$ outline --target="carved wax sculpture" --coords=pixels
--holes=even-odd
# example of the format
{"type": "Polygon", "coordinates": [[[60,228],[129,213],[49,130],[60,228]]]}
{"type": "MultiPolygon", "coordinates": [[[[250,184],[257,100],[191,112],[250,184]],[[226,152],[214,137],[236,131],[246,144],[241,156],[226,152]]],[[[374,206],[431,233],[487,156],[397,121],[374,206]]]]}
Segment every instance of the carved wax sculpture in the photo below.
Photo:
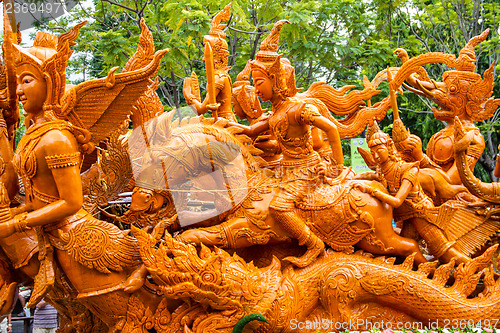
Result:
{"type": "Polygon", "coordinates": [[[209,34],[204,36],[205,52],[205,62],[207,70],[207,95],[204,101],[201,102],[200,92],[197,75],[193,72],[190,78],[186,78],[184,81],[183,93],[187,103],[193,106],[199,115],[203,114],[212,109],[214,116],[218,116],[232,121],[236,120],[231,108],[232,82],[228,73],[229,69],[228,64],[229,51],[227,42],[225,40],[226,35],[222,30],[227,26],[220,22],[229,20],[231,5],[229,4],[220,12],[214,16],[209,34]]]}
{"type": "MultiPolygon", "coordinates": [[[[465,130],[474,132],[474,137],[467,152],[469,166],[472,170],[484,149],[485,145],[483,137],[473,122],[490,118],[500,104],[500,99],[491,98],[494,84],[493,71],[493,63],[484,74],[484,78],[479,74],[475,72],[475,46],[485,40],[489,32],[489,28],[480,35],[473,37],[461,51],[457,59],[452,55],[437,53],[424,54],[409,60],[405,51],[399,48],[395,52],[403,61],[402,69],[400,78],[406,77],[407,82],[412,86],[404,84],[407,88],[416,93],[431,99],[440,107],[433,110],[434,116],[439,120],[446,122],[446,127],[432,136],[427,146],[426,154],[422,153],[420,139],[415,136],[400,135],[395,139],[396,143],[404,153],[403,157],[408,160],[420,161],[421,168],[441,168],[446,174],[451,184],[461,184],[453,151],[454,140],[453,127],[454,117],[458,117],[462,122],[465,130]],[[443,73],[443,82],[436,82],[428,77],[421,65],[432,62],[441,62],[454,69],[443,73]]],[[[395,82],[399,85],[403,82],[395,82]]]]}
{"type": "MultiPolygon", "coordinates": [[[[270,36],[264,41],[256,61],[252,63],[256,92],[265,99],[269,99],[278,106],[271,116],[260,121],[249,127],[233,124],[225,129],[225,123],[219,121],[217,126],[210,125],[214,120],[204,120],[202,124],[183,127],[165,131],[167,145],[156,149],[154,159],[161,161],[165,172],[154,172],[154,162],[145,163],[139,181],[144,184],[159,184],[166,176],[168,184],[177,184],[185,177],[196,177],[199,173],[208,172],[214,168],[228,166],[224,171],[223,183],[230,184],[241,176],[241,171],[226,162],[233,160],[234,151],[240,151],[245,163],[246,181],[239,180],[237,184],[245,184],[249,191],[246,195],[236,190],[231,201],[240,203],[224,209],[216,206],[224,222],[210,227],[185,231],[176,237],[190,243],[221,246],[227,248],[240,248],[258,244],[282,242],[291,237],[305,243],[309,248],[304,257],[287,259],[299,265],[306,265],[321,252],[323,241],[337,250],[351,251],[354,243],[378,254],[396,254],[405,256],[414,252],[420,253],[415,242],[396,235],[391,226],[392,215],[389,208],[369,196],[354,189],[354,183],[343,181],[349,170],[338,180],[315,187],[321,181],[322,170],[327,170],[329,166],[321,160],[312,147],[311,125],[312,120],[326,132],[335,146],[333,161],[342,161],[342,154],[335,125],[317,111],[316,105],[327,109],[321,101],[311,99],[296,99],[287,97],[288,90],[295,96],[296,89],[293,80],[286,77],[275,82],[288,82],[293,86],[281,86],[276,95],[271,91],[275,81],[268,80],[261,88],[263,78],[268,79],[267,71],[277,67],[279,71],[268,75],[293,75],[293,68],[276,53],[278,34],[285,21],[279,21],[270,36]],[[255,136],[268,129],[272,130],[282,148],[283,154],[282,167],[287,174],[276,183],[276,178],[267,178],[257,159],[249,154],[253,146],[242,146],[240,142],[249,142],[241,132],[255,136]],[[285,140],[285,130],[298,136],[295,140],[285,140]],[[291,123],[290,128],[283,127],[292,119],[297,119],[298,123],[291,123]],[[207,145],[215,140],[225,144],[207,145]],[[266,66],[276,66],[266,70],[266,66]],[[231,133],[238,134],[235,139],[231,133]]],[[[424,258],[419,253],[418,262],[425,262],[424,258]]],[[[377,187],[382,188],[381,184],[373,183],[377,187]]]]}
{"type": "Polygon", "coordinates": [[[449,201],[439,207],[435,207],[432,201],[423,191],[419,181],[419,162],[408,163],[401,160],[393,142],[389,135],[381,132],[376,123],[367,132],[367,138],[371,153],[377,165],[378,177],[383,178],[387,184],[388,194],[363,185],[358,185],[364,190],[395,208],[394,215],[396,220],[412,224],[419,234],[426,242],[430,253],[444,262],[448,262],[453,258],[458,262],[465,263],[469,261],[468,255],[472,254],[488,240],[492,233],[481,234],[479,230],[496,230],[500,227],[499,223],[491,221],[484,224],[485,220],[483,216],[479,216],[459,202],[449,201]]]}
{"type": "MultiPolygon", "coordinates": [[[[65,72],[67,61],[72,52],[69,48],[74,42],[85,21],[58,37],[47,33],[38,33],[32,48],[24,49],[9,41],[5,42],[5,51],[12,56],[17,75],[17,94],[26,114],[26,133],[18,145],[14,160],[16,171],[23,180],[26,202],[11,212],[11,218],[0,225],[0,236],[4,238],[14,234],[22,235],[35,231],[38,247],[39,270],[30,276],[34,281],[34,289],[28,306],[32,306],[45,297],[56,300],[64,294],[77,296],[78,303],[109,327],[121,327],[124,322],[127,300],[131,296],[123,291],[128,274],[136,267],[139,261],[136,240],[109,223],[97,220],[82,209],[82,183],[79,171],[82,153],[90,152],[96,143],[104,139],[108,129],[114,128],[126,119],[128,112],[124,106],[131,106],[148,86],[150,76],[154,74],[165,51],[158,52],[146,66],[134,71],[118,74],[111,71],[107,78],[86,82],[65,91],[65,72]],[[102,302],[108,302],[114,306],[102,307],[102,302]]],[[[66,306],[66,313],[70,319],[71,311],[66,306]]]]}
{"type": "MultiPolygon", "coordinates": [[[[263,112],[267,110],[262,108],[258,96],[250,81],[251,72],[250,59],[246,64],[245,68],[238,74],[237,79],[233,84],[232,97],[233,110],[239,119],[247,119],[251,126],[252,125],[269,116],[268,114],[263,115],[263,112]]],[[[270,131],[267,131],[255,138],[254,143],[255,147],[263,151],[259,156],[266,160],[268,168],[279,165],[281,157],[281,153],[277,141],[272,135],[270,131]]]]}
{"type": "MultiPolygon", "coordinates": [[[[376,93],[377,79],[360,92],[345,86],[337,90],[323,83],[314,83],[305,93],[297,93],[293,65],[277,53],[280,30],[287,21],[279,21],[233,87],[234,110],[240,118],[248,117],[250,127],[234,123],[234,114],[212,95],[203,103],[215,117],[172,120],[174,113],[164,113],[152,80],[164,51],[154,52],[152,36],[143,21],[139,48],[120,75],[111,70],[107,77],[66,89],[65,67],[82,23],[59,36],[39,32],[32,48],[21,48],[9,22],[5,19],[4,68],[0,73],[0,102],[5,123],[0,120],[0,237],[0,314],[9,313],[17,283],[34,284],[30,307],[43,297],[56,307],[61,317],[60,332],[300,332],[328,332],[344,329],[365,330],[375,324],[395,327],[397,323],[452,325],[449,318],[493,324],[500,316],[500,282],[491,263],[497,244],[472,260],[468,257],[499,229],[495,207],[496,185],[480,183],[471,176],[467,147],[475,138],[475,131],[465,131],[457,122],[456,167],[470,191],[489,202],[479,208],[462,200],[447,200],[438,207],[424,192],[424,182],[434,175],[423,174],[419,161],[402,161],[391,138],[372,125],[366,133],[372,153],[364,152],[375,174],[354,177],[350,169],[344,169],[340,139],[359,134],[373,118],[380,119],[389,107],[396,108],[394,91],[415,71],[423,78],[422,64],[439,61],[456,64],[455,59],[444,55],[408,59],[399,69],[390,69],[391,95],[378,104],[363,106],[376,93]],[[84,204],[97,215],[135,183],[129,211],[121,216],[103,214],[119,221],[115,224],[95,218],[82,208],[84,204]],[[392,229],[392,218],[415,226],[431,252],[444,263],[427,262],[415,240],[400,236],[392,229]],[[9,134],[17,120],[17,97],[26,113],[27,130],[13,156],[9,134]],[[108,142],[99,148],[99,161],[80,177],[81,157],[108,136],[108,142]],[[196,191],[208,192],[214,208],[197,210],[201,201],[194,195],[196,191]],[[271,113],[264,116],[256,95],[272,104],[271,113]],[[279,147],[267,156],[262,143],[271,138],[279,147]],[[132,112],[133,130],[125,135],[124,119],[132,112]],[[25,201],[17,192],[17,174],[23,179],[25,201]],[[273,171],[265,159],[273,155],[273,171]],[[133,164],[124,166],[127,156],[133,164]],[[249,83],[251,69],[254,88],[249,83]],[[212,184],[200,189],[199,184],[212,184]]],[[[217,87],[218,77],[227,79],[230,99],[231,88],[220,22],[228,19],[229,6],[215,18],[207,45],[215,75],[207,80],[209,93],[217,87]]],[[[197,91],[194,76],[184,91],[197,91]]]]}

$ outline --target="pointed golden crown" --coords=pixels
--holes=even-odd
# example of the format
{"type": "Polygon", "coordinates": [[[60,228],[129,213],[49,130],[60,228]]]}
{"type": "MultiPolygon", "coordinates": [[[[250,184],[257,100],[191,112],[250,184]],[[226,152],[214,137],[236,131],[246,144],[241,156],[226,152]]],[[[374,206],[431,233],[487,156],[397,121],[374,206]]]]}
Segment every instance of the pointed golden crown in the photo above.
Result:
{"type": "Polygon", "coordinates": [[[221,21],[225,21],[229,20],[231,12],[231,2],[224,7],[224,9],[214,16],[209,34],[210,35],[219,37],[223,39],[227,36],[226,35],[223,31],[223,30],[226,26],[226,24],[221,24],[221,21]]]}
{"type": "Polygon", "coordinates": [[[460,51],[459,56],[456,61],[456,67],[455,65],[456,70],[461,71],[465,71],[474,72],[475,68],[475,59],[476,61],[475,47],[479,44],[485,40],[489,33],[490,29],[489,28],[482,32],[481,34],[470,39],[464,48],[460,51]]]}
{"type": "Polygon", "coordinates": [[[256,60],[264,62],[271,62],[276,60],[280,56],[277,51],[279,44],[279,39],[280,33],[282,28],[285,23],[291,23],[287,20],[281,20],[276,22],[271,31],[270,35],[267,36],[261,44],[259,50],[256,55],[256,60]]]}
{"type": "Polygon", "coordinates": [[[47,85],[48,89],[47,94],[47,98],[44,104],[44,110],[52,111],[55,116],[58,116],[61,108],[60,101],[65,91],[66,81],[66,72],[67,62],[72,53],[69,47],[75,45],[74,40],[78,37],[79,29],[88,21],[84,21],[76,25],[67,32],[62,34],[57,37],[51,34],[42,32],[37,33],[32,47],[27,49],[23,48],[18,45],[14,45],[14,49],[16,60],[16,67],[25,64],[29,64],[38,69],[41,73],[46,74],[47,85]]]}
{"type": "Polygon", "coordinates": [[[250,80],[251,70],[251,60],[248,60],[246,64],[244,69],[237,75],[237,81],[232,85],[235,86],[240,82],[246,82],[250,80]]]}

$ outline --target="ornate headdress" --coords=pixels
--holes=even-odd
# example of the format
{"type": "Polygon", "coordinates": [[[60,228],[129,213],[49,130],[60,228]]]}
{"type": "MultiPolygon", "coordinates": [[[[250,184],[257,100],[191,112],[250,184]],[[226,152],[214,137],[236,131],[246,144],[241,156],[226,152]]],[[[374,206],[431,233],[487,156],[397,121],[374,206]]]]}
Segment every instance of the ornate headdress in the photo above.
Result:
{"type": "Polygon", "coordinates": [[[251,62],[251,66],[252,70],[259,70],[265,73],[273,82],[273,89],[284,97],[294,96],[298,90],[295,84],[295,80],[294,69],[291,65],[288,59],[282,59],[280,54],[277,53],[280,33],[282,28],[285,23],[291,23],[287,20],[281,20],[276,22],[271,31],[270,35],[266,37],[260,46],[260,50],[256,53],[256,60],[251,62]]]}
{"type": "Polygon", "coordinates": [[[50,114],[58,118],[65,117],[61,113],[61,99],[65,92],[66,80],[66,72],[67,62],[73,51],[69,49],[70,46],[75,45],[74,40],[77,38],[79,30],[87,21],[83,21],[67,32],[62,34],[57,37],[51,34],[43,32],[38,32],[34,41],[33,47],[25,49],[18,45],[14,45],[16,53],[16,67],[24,64],[28,64],[38,69],[45,79],[47,84],[47,97],[44,106],[44,110],[50,112],[50,114]]]}
{"type": "Polygon", "coordinates": [[[226,69],[228,61],[229,52],[228,49],[228,45],[225,39],[226,35],[223,30],[226,26],[226,24],[222,24],[219,22],[229,20],[230,16],[231,2],[224,7],[224,9],[214,16],[209,34],[204,36],[204,43],[209,42],[212,48],[214,57],[214,69],[226,69]]]}
{"type": "Polygon", "coordinates": [[[388,134],[381,131],[376,121],[374,121],[372,125],[368,125],[366,134],[366,138],[369,149],[378,145],[385,145],[389,151],[391,160],[398,160],[400,157],[399,153],[396,148],[393,140],[388,134]]]}
{"type": "Polygon", "coordinates": [[[475,62],[476,60],[475,47],[486,39],[489,33],[489,29],[486,29],[483,33],[470,39],[464,48],[460,51],[459,56],[455,62],[455,70],[448,71],[443,74],[443,79],[448,81],[458,89],[462,86],[459,82],[464,81],[469,82],[467,91],[466,92],[467,98],[466,113],[475,121],[479,121],[487,119],[492,116],[496,109],[500,104],[500,99],[495,100],[491,97],[493,90],[494,82],[493,73],[494,63],[484,72],[484,80],[479,73],[475,73],[475,62]]]}

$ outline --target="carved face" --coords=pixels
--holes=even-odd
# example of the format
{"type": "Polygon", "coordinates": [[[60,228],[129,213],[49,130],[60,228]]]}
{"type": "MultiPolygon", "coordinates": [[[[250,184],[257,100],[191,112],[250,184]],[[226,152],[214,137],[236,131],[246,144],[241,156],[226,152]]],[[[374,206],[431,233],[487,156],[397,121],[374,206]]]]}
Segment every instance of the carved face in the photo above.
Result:
{"type": "Polygon", "coordinates": [[[466,80],[461,79],[455,75],[448,75],[445,72],[444,79],[444,86],[439,89],[434,89],[432,92],[432,100],[441,108],[437,109],[433,109],[433,113],[436,119],[449,122],[453,120],[455,116],[462,118],[466,115],[467,93],[470,83],[466,80]]]}
{"type": "Polygon", "coordinates": [[[47,84],[40,71],[33,66],[28,64],[23,64],[17,68],[17,88],[16,92],[23,107],[26,112],[32,114],[36,114],[43,111],[43,105],[47,96],[47,84]]]}
{"type": "Polygon", "coordinates": [[[135,186],[132,196],[132,201],[130,207],[130,211],[148,211],[156,205],[157,201],[157,197],[152,190],[136,187],[135,186]]]}
{"type": "Polygon", "coordinates": [[[370,148],[371,153],[374,159],[377,164],[382,164],[389,160],[390,153],[388,147],[384,144],[380,144],[370,148]]]}
{"type": "Polygon", "coordinates": [[[136,187],[133,192],[132,196],[132,200],[130,208],[131,211],[145,211],[149,209],[152,204],[153,196],[152,190],[144,189],[136,187]]]}
{"type": "Polygon", "coordinates": [[[270,101],[273,96],[273,84],[270,78],[264,73],[260,70],[254,70],[252,73],[253,82],[257,95],[264,101],[270,101]]]}
{"type": "Polygon", "coordinates": [[[217,36],[206,35],[204,38],[204,43],[209,42],[213,52],[214,68],[217,69],[223,69],[227,67],[229,54],[227,42],[223,39],[217,36]]]}

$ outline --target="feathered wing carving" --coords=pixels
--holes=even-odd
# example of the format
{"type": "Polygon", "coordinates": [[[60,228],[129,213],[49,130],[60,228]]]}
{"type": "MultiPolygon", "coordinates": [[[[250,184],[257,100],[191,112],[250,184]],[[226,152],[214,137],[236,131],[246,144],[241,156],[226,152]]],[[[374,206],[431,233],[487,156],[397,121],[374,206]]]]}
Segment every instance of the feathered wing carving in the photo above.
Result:
{"type": "Polygon", "coordinates": [[[133,237],[128,235],[128,230],[121,230],[113,224],[89,217],[83,222],[66,232],[59,230],[59,239],[51,236],[51,242],[58,248],[65,251],[75,260],[81,264],[91,269],[95,269],[104,273],[109,273],[112,271],[121,271],[125,268],[132,267],[136,267],[140,262],[140,255],[137,240],[133,237]]]}
{"type": "Polygon", "coordinates": [[[90,140],[95,144],[105,139],[109,134],[111,130],[116,128],[129,116],[132,106],[145,91],[150,83],[150,77],[155,74],[159,66],[162,56],[168,52],[168,50],[161,50],[156,52],[152,60],[146,67],[124,73],[115,74],[117,68],[113,68],[105,78],[88,81],[71,88],[63,97],[62,102],[62,112],[73,125],[88,130],[91,134],[90,140]]]}
{"type": "Polygon", "coordinates": [[[128,121],[119,128],[111,133],[106,142],[106,150],[98,152],[98,158],[96,163],[91,166],[89,170],[82,174],[84,201],[84,209],[89,213],[93,214],[97,211],[99,206],[107,206],[109,201],[118,199],[120,193],[124,192],[132,177],[132,168],[128,151],[128,144],[125,137],[122,136],[128,131],[128,121]]]}

